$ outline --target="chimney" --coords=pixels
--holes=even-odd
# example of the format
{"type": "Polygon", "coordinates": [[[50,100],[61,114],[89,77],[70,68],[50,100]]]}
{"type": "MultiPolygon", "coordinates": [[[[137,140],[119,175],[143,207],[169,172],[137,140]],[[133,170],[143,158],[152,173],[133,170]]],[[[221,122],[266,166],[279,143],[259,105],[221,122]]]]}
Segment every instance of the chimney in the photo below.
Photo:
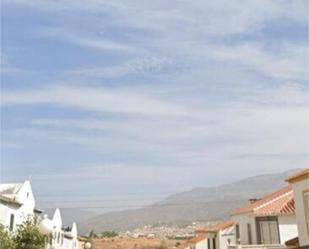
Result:
{"type": "Polygon", "coordinates": [[[250,204],[256,203],[255,202],[260,200],[260,198],[253,198],[249,199],[250,204]]]}

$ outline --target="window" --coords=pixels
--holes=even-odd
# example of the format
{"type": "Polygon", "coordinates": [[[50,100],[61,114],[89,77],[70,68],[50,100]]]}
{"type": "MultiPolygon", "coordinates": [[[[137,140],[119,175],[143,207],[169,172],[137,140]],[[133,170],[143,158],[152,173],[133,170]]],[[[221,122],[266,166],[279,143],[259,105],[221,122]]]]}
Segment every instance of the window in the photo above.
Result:
{"type": "Polygon", "coordinates": [[[251,224],[249,223],[248,222],[247,227],[248,239],[248,243],[249,245],[252,244],[252,239],[251,224]]]}
{"type": "Polygon", "coordinates": [[[235,228],[236,232],[236,243],[239,244],[240,242],[240,231],[239,224],[236,224],[235,228]]]}
{"type": "Polygon", "coordinates": [[[10,217],[10,225],[9,230],[12,231],[13,231],[14,227],[14,214],[11,214],[10,217]]]}
{"type": "Polygon", "coordinates": [[[277,217],[270,216],[268,217],[260,217],[256,218],[257,223],[258,243],[261,244],[280,244],[279,231],[277,217]]]}
{"type": "Polygon", "coordinates": [[[216,238],[213,238],[213,249],[216,249],[216,238]]]}
{"type": "Polygon", "coordinates": [[[211,248],[210,243],[210,239],[208,237],[207,242],[207,248],[210,249],[211,248]]]}
{"type": "Polygon", "coordinates": [[[309,191],[305,191],[304,193],[303,191],[303,199],[304,207],[305,217],[307,229],[307,233],[309,236],[309,191]]]}

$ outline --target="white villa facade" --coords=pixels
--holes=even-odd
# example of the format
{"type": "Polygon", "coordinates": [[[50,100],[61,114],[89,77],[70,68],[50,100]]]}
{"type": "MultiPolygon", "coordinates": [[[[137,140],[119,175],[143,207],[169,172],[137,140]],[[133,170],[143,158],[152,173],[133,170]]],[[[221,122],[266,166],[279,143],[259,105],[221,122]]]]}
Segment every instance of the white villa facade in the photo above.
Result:
{"type": "Polygon", "coordinates": [[[24,183],[4,184],[0,184],[0,223],[13,232],[17,229],[18,225],[22,224],[29,216],[33,216],[42,212],[35,208],[35,201],[31,185],[29,181],[25,181],[24,183]]]}
{"type": "Polygon", "coordinates": [[[309,248],[309,169],[307,169],[295,175],[294,175],[286,180],[293,186],[293,190],[295,199],[296,215],[298,230],[298,244],[299,248],[309,248]]]}
{"type": "MultiPolygon", "coordinates": [[[[50,235],[47,239],[46,242],[45,249],[78,249],[79,247],[77,228],[76,223],[73,223],[72,228],[68,228],[70,227],[64,228],[62,222],[61,214],[59,209],[56,209],[54,213],[53,217],[51,221],[52,227],[52,231],[50,235]]],[[[47,219],[47,217],[44,218],[47,219]]]]}
{"type": "Polygon", "coordinates": [[[226,221],[226,222],[218,224],[210,228],[206,229],[200,229],[196,231],[197,236],[198,235],[202,235],[206,236],[206,245],[203,249],[227,249],[231,245],[235,245],[236,242],[235,237],[235,229],[234,222],[232,221],[226,221]]]}
{"type": "MultiPolygon", "coordinates": [[[[15,232],[19,226],[29,218],[42,213],[42,211],[36,208],[36,204],[30,181],[26,181],[23,183],[16,183],[0,184],[0,223],[11,232],[15,232]]],[[[51,233],[45,243],[45,249],[82,249],[84,242],[78,240],[77,223],[73,223],[71,227],[64,228],[62,222],[61,214],[59,209],[56,209],[51,221],[50,219],[51,229],[51,233]]]]}
{"type": "Polygon", "coordinates": [[[237,209],[232,216],[232,218],[235,223],[236,246],[239,245],[245,246],[256,245],[262,245],[262,247],[268,247],[270,248],[275,246],[276,248],[285,247],[285,242],[298,236],[298,232],[295,211],[295,207],[293,190],[291,184],[259,200],[253,202],[246,207],[237,209]]]}
{"type": "Polygon", "coordinates": [[[207,240],[206,236],[202,234],[198,234],[193,238],[191,239],[186,243],[181,246],[180,249],[206,249],[207,247],[207,240]]]}

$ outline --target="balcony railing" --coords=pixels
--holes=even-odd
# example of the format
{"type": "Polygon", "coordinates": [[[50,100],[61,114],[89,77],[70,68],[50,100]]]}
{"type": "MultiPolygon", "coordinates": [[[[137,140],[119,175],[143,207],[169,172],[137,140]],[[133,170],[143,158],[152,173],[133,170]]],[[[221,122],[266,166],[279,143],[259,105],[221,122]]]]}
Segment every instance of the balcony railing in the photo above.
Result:
{"type": "Polygon", "coordinates": [[[287,248],[283,245],[279,244],[255,244],[251,245],[231,245],[227,248],[232,249],[285,249],[287,248]]]}

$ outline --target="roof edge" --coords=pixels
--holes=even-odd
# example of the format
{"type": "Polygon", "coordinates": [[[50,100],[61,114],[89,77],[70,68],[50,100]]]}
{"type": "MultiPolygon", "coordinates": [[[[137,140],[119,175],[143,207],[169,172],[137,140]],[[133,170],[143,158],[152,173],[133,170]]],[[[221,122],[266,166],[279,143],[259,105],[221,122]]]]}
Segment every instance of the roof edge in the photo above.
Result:
{"type": "Polygon", "coordinates": [[[284,181],[286,181],[290,183],[294,183],[298,182],[302,180],[309,179],[309,168],[306,169],[295,174],[291,176],[284,181]]]}

